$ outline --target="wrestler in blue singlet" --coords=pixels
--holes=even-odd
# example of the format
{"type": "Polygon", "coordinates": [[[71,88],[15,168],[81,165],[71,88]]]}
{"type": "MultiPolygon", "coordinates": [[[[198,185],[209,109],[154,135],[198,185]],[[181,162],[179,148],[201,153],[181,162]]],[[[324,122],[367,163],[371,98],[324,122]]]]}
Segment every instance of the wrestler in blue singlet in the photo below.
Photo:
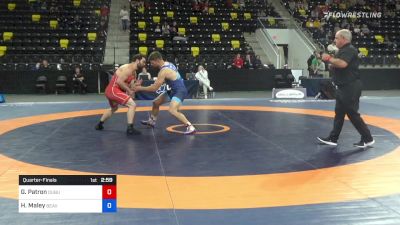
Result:
{"type": "Polygon", "coordinates": [[[166,92],[172,101],[173,100],[177,102],[182,103],[188,92],[184,84],[184,81],[180,75],[180,74],[177,69],[176,66],[171,63],[167,62],[166,61],[162,67],[161,67],[160,71],[166,68],[173,69],[176,73],[176,79],[174,80],[170,80],[166,78],[165,83],[169,86],[171,90],[166,92]]]}

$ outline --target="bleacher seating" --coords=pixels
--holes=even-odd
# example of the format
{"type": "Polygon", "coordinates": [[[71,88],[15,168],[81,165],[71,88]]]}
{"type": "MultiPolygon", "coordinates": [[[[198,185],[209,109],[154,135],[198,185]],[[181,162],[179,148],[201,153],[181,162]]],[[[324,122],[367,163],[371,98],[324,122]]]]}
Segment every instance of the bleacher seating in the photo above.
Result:
{"type": "Polygon", "coordinates": [[[286,7],[292,15],[303,22],[303,27],[309,31],[315,40],[325,46],[333,42],[335,26],[341,29],[347,28],[353,32],[353,37],[352,44],[357,47],[362,55],[362,65],[400,65],[400,51],[398,47],[400,44],[400,11],[396,7],[392,1],[387,0],[381,1],[369,0],[365,0],[365,5],[358,5],[348,6],[349,2],[344,1],[340,1],[340,4],[331,4],[325,7],[325,0],[308,0],[308,4],[304,6],[299,7],[294,0],[285,2],[286,7]],[[323,11],[328,12],[369,12],[382,13],[380,18],[336,18],[330,17],[327,21],[324,17],[323,11]],[[361,32],[357,34],[353,31],[357,25],[361,27],[366,24],[371,33],[362,35],[361,32]],[[342,24],[345,19],[348,24],[343,27],[342,24]],[[317,17],[315,12],[319,12],[317,17]]]}
{"type": "Polygon", "coordinates": [[[102,26],[98,10],[105,4],[109,5],[110,0],[47,0],[45,4],[33,0],[29,1],[25,0],[0,1],[0,46],[7,46],[2,57],[0,53],[0,63],[3,64],[2,68],[33,68],[35,64],[44,59],[48,60],[50,64],[63,63],[63,67],[73,67],[73,64],[81,64],[90,63],[99,64],[103,61],[106,37],[106,33],[101,30],[107,27],[107,23],[102,26]],[[17,64],[13,67],[6,64],[17,64]]]}
{"type": "MultiPolygon", "coordinates": [[[[141,48],[143,53],[143,47],[147,48],[147,54],[154,50],[158,50],[165,54],[167,60],[175,62],[180,69],[185,70],[193,70],[200,64],[205,65],[208,69],[217,68],[225,68],[232,63],[234,56],[238,53],[244,54],[252,49],[246,42],[243,35],[244,32],[254,32],[257,28],[257,17],[260,13],[260,11],[266,9],[265,1],[246,1],[244,6],[234,5],[230,8],[226,6],[226,1],[220,0],[210,1],[207,12],[193,10],[191,1],[180,1],[180,5],[174,5],[169,1],[155,0],[145,7],[135,8],[131,7],[130,48],[130,56],[136,54],[141,48]],[[176,31],[187,39],[185,40],[173,40],[173,35],[166,35],[154,32],[157,25],[160,29],[165,22],[170,25],[176,21],[176,31]],[[163,45],[158,44],[162,39],[163,45]]],[[[270,9],[265,10],[276,16],[276,12],[270,9]]]]}

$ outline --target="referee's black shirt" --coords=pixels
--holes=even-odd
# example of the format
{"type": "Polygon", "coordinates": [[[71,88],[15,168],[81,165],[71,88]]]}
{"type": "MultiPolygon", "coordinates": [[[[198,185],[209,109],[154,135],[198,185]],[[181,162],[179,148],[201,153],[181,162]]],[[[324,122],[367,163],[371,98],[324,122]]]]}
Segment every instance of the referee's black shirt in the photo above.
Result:
{"type": "Polygon", "coordinates": [[[347,62],[348,66],[345,68],[332,68],[331,71],[333,81],[336,85],[340,87],[353,82],[360,78],[359,69],[358,69],[360,62],[357,49],[352,45],[350,43],[346,44],[341,48],[340,48],[335,57],[343,60],[347,62]]]}

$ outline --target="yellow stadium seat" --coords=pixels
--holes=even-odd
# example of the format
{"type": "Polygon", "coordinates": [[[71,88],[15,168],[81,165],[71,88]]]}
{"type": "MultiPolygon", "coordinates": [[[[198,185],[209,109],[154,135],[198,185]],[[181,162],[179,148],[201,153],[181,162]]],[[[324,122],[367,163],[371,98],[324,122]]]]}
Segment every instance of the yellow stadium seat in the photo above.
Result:
{"type": "Polygon", "coordinates": [[[231,44],[232,48],[236,49],[239,48],[240,48],[240,44],[239,40],[231,40],[231,44]]]}
{"type": "Polygon", "coordinates": [[[139,49],[139,53],[142,55],[147,56],[148,52],[148,48],[145,46],[140,46],[139,49]]]}
{"type": "Polygon", "coordinates": [[[251,18],[251,13],[244,13],[244,19],[246,20],[250,20],[251,18]]]}
{"type": "Polygon", "coordinates": [[[199,47],[191,47],[191,52],[193,57],[194,56],[195,57],[199,55],[200,51],[199,47]]]}
{"type": "Polygon", "coordinates": [[[172,11],[167,11],[167,17],[169,18],[173,18],[174,16],[174,12],[172,11]]]}
{"type": "Polygon", "coordinates": [[[146,9],[142,6],[141,5],[138,9],[138,12],[143,14],[145,10],[146,9]]]}
{"type": "Polygon", "coordinates": [[[369,52],[367,48],[363,47],[359,48],[360,53],[364,55],[364,56],[368,56],[368,52],[369,52]]]}
{"type": "Polygon", "coordinates": [[[230,15],[233,20],[236,20],[237,18],[237,13],[235,12],[231,12],[230,15]]]}
{"type": "Polygon", "coordinates": [[[320,28],[321,24],[319,20],[317,18],[314,22],[314,27],[316,28],[320,28]]]}
{"type": "Polygon", "coordinates": [[[306,23],[306,27],[309,28],[313,28],[314,26],[314,22],[312,21],[307,21],[306,23]]]}
{"type": "Polygon", "coordinates": [[[190,17],[190,23],[193,24],[197,24],[198,20],[198,18],[196,17],[190,17]]]}
{"type": "Polygon", "coordinates": [[[5,55],[7,50],[7,46],[0,46],[0,57],[4,56],[5,55]]]}
{"type": "Polygon", "coordinates": [[[3,40],[6,41],[11,40],[13,37],[13,32],[3,32],[3,40]]]}
{"type": "Polygon", "coordinates": [[[147,39],[147,34],[145,33],[139,33],[138,37],[139,41],[146,41],[147,39]]]}
{"type": "Polygon", "coordinates": [[[143,29],[147,28],[146,27],[146,22],[144,21],[138,21],[138,28],[143,29]]]}
{"type": "Polygon", "coordinates": [[[153,16],[153,22],[157,24],[160,23],[160,19],[161,21],[160,16],[153,16]]]}
{"type": "Polygon", "coordinates": [[[376,38],[377,42],[382,43],[384,42],[384,37],[381,35],[375,35],[375,40],[376,38]]]}
{"type": "Polygon", "coordinates": [[[178,30],[178,34],[185,35],[186,33],[186,29],[183,27],[179,27],[178,30]]]}
{"type": "Polygon", "coordinates": [[[164,40],[156,40],[156,47],[161,49],[164,48],[164,40]]]}
{"type": "Polygon", "coordinates": [[[239,4],[235,3],[232,4],[232,5],[234,9],[238,9],[239,8],[239,4]]]}
{"type": "Polygon", "coordinates": [[[223,30],[228,30],[229,28],[229,24],[226,22],[222,22],[221,25],[223,30]]]}
{"type": "Polygon", "coordinates": [[[50,26],[52,29],[56,29],[58,26],[58,21],[56,20],[50,20],[50,26]]]}
{"type": "Polygon", "coordinates": [[[79,7],[81,3],[81,1],[79,0],[74,0],[73,3],[73,4],[75,7],[79,7]]]}
{"type": "Polygon", "coordinates": [[[96,15],[99,16],[100,16],[101,11],[99,10],[101,9],[96,9],[95,12],[96,15]]]}
{"type": "Polygon", "coordinates": [[[68,48],[69,42],[69,40],[67,39],[60,39],[59,44],[60,42],[60,47],[63,48],[68,48]]]}
{"type": "Polygon", "coordinates": [[[91,41],[96,41],[97,37],[97,33],[91,32],[92,33],[88,33],[87,36],[88,40],[91,41]]]}
{"type": "Polygon", "coordinates": [[[212,34],[212,41],[215,42],[219,42],[220,40],[220,34],[212,34]]]}
{"type": "Polygon", "coordinates": [[[10,11],[12,11],[16,8],[16,4],[14,3],[8,3],[8,10],[10,11]]]}
{"type": "Polygon", "coordinates": [[[345,2],[344,4],[343,2],[339,4],[339,9],[344,10],[346,10],[347,7],[345,2]]]}
{"type": "Polygon", "coordinates": [[[305,16],[306,16],[306,11],[304,9],[300,9],[298,10],[300,14],[300,15],[305,16]]]}
{"type": "Polygon", "coordinates": [[[215,14],[215,9],[212,7],[211,6],[208,10],[208,13],[211,14],[215,14]]]}
{"type": "Polygon", "coordinates": [[[39,22],[41,17],[41,15],[39,14],[33,14],[32,17],[32,21],[35,22],[39,22]]]}
{"type": "Polygon", "coordinates": [[[275,18],[268,18],[268,21],[270,25],[275,25],[276,23],[276,22],[275,18]]]}

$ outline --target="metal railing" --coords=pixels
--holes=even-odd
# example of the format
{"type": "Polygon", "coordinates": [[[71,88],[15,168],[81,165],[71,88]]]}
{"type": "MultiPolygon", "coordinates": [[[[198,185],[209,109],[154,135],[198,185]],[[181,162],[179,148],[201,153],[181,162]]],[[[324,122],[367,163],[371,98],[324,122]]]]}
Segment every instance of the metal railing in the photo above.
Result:
{"type": "MultiPolygon", "coordinates": [[[[263,21],[261,20],[268,20],[268,18],[266,17],[262,17],[258,18],[259,27],[261,28],[260,31],[264,40],[264,41],[257,40],[260,42],[258,43],[264,42],[262,43],[267,43],[269,48],[267,50],[267,47],[263,45],[260,45],[262,49],[265,53],[267,56],[271,54],[271,51],[268,50],[272,50],[272,51],[274,55],[272,56],[275,58],[274,62],[274,66],[277,68],[281,68],[281,58],[278,45],[275,42],[266,31],[267,28],[265,27],[263,21]]],[[[259,39],[258,37],[257,35],[257,39],[259,39]]]]}

